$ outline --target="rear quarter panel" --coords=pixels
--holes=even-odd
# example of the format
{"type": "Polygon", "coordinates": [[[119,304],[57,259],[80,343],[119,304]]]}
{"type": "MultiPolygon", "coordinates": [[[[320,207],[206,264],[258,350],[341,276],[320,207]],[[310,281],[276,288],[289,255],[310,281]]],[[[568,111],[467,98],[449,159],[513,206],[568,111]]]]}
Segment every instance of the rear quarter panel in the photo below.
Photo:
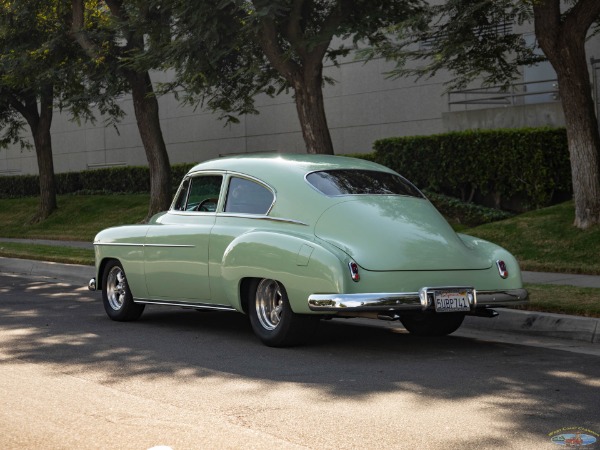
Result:
{"type": "Polygon", "coordinates": [[[336,254],[320,245],[308,234],[298,233],[298,226],[290,225],[290,232],[273,229],[255,229],[234,237],[235,232],[222,226],[211,237],[211,257],[210,262],[211,292],[214,296],[226,298],[226,303],[241,311],[240,283],[245,278],[271,278],[283,284],[287,292],[292,310],[297,313],[310,313],[307,301],[310,294],[322,292],[338,292],[344,290],[345,276],[344,264],[336,254]]]}

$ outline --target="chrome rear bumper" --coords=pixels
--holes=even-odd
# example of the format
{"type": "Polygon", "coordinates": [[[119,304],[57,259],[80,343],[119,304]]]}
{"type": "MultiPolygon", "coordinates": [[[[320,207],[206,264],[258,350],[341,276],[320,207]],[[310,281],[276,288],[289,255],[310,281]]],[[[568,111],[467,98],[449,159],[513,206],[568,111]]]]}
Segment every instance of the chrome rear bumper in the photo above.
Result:
{"type": "MultiPolygon", "coordinates": [[[[415,311],[433,309],[432,302],[422,293],[432,288],[423,288],[420,292],[398,293],[371,293],[349,294],[314,294],[309,296],[308,301],[309,308],[313,311],[332,312],[340,312],[395,311],[415,311]]],[[[483,290],[479,291],[473,290],[474,295],[471,304],[471,309],[511,306],[527,303],[528,291],[522,288],[510,290],[483,290]]]]}

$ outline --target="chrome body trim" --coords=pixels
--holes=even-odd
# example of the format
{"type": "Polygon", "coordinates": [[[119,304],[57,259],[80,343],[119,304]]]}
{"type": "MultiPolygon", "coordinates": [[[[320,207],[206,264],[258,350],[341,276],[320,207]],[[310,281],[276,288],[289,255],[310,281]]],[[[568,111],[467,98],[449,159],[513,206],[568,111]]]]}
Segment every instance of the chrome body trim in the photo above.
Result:
{"type": "Polygon", "coordinates": [[[219,218],[223,217],[242,218],[247,219],[264,220],[278,222],[294,224],[305,226],[309,226],[307,223],[294,219],[274,217],[268,216],[248,214],[234,213],[229,213],[223,212],[225,213],[218,213],[217,217],[219,218]]]}
{"type": "Polygon", "coordinates": [[[96,278],[91,278],[88,283],[88,289],[91,291],[97,291],[96,278]]]}
{"type": "MultiPolygon", "coordinates": [[[[308,297],[308,307],[313,311],[337,312],[350,311],[362,312],[367,311],[422,311],[432,307],[423,292],[438,289],[447,289],[447,287],[430,287],[422,289],[418,292],[394,293],[370,293],[348,294],[313,294],[308,297]]],[[[528,291],[522,288],[510,290],[490,290],[474,291],[475,297],[473,308],[480,308],[510,306],[527,303],[528,291]]]]}
{"type": "Polygon", "coordinates": [[[422,310],[426,308],[421,302],[421,297],[418,291],[408,293],[376,293],[354,294],[314,294],[309,296],[308,301],[309,308],[313,311],[378,311],[401,310],[422,310]]]}
{"type": "Polygon", "coordinates": [[[164,306],[173,306],[190,308],[199,309],[214,310],[225,311],[237,311],[230,306],[214,304],[195,303],[175,301],[144,299],[135,298],[134,303],[144,304],[148,304],[164,306]]]}
{"type": "Polygon", "coordinates": [[[476,292],[477,304],[478,307],[487,307],[510,306],[528,303],[528,293],[526,289],[522,288],[521,289],[505,290],[482,290],[476,292]]]}
{"type": "Polygon", "coordinates": [[[178,248],[193,248],[196,246],[192,245],[174,244],[143,244],[144,247],[159,247],[178,248]]]}
{"type": "Polygon", "coordinates": [[[94,242],[93,245],[96,246],[129,246],[138,247],[142,247],[145,245],[142,243],[114,243],[106,242],[108,243],[98,242],[94,242]]]}
{"type": "Polygon", "coordinates": [[[192,245],[166,244],[155,244],[133,243],[110,243],[94,242],[93,245],[102,246],[122,246],[145,247],[156,247],[179,248],[193,248],[196,246],[192,245]]]}

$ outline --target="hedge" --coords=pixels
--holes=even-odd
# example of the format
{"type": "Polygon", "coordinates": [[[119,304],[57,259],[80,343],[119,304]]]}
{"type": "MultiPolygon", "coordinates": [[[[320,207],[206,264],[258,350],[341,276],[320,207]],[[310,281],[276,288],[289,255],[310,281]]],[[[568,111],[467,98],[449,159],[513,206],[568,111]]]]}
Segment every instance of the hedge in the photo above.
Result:
{"type": "MultiPolygon", "coordinates": [[[[524,210],[548,205],[559,196],[571,196],[571,174],[565,129],[536,128],[532,129],[494,130],[458,132],[426,136],[391,138],[379,140],[374,143],[375,153],[352,156],[376,161],[393,169],[405,176],[422,189],[437,193],[506,209],[524,210]]],[[[149,193],[149,171],[147,167],[129,166],[56,174],[57,194],[88,193],[149,193]]],[[[31,196],[39,196],[38,175],[0,176],[0,198],[31,196]]],[[[177,164],[172,167],[172,184],[175,191],[183,176],[195,164],[177,164]]]]}
{"type": "Polygon", "coordinates": [[[474,200],[516,210],[530,209],[548,205],[558,196],[570,196],[572,187],[569,156],[565,129],[537,128],[533,129],[487,130],[456,132],[427,136],[392,138],[379,140],[374,143],[376,161],[397,171],[412,181],[420,188],[470,201],[474,200]]]}
{"type": "MultiPolygon", "coordinates": [[[[85,193],[89,194],[98,193],[148,193],[150,188],[149,171],[148,167],[140,166],[130,166],[126,167],[116,167],[55,174],[58,195],[64,194],[85,193]]],[[[35,175],[22,175],[18,176],[6,176],[0,177],[0,198],[31,197],[39,195],[39,177],[35,175]]],[[[171,167],[172,189],[175,191],[184,175],[196,164],[188,163],[175,165],[171,167]]]]}

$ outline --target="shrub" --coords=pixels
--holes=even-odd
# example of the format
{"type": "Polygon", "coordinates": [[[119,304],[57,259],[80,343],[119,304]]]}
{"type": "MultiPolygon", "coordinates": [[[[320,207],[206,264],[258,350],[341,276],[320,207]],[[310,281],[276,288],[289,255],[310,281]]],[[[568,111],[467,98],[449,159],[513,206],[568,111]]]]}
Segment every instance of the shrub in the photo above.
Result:
{"type": "MultiPolygon", "coordinates": [[[[92,193],[148,193],[150,188],[149,168],[142,166],[128,166],[126,167],[114,167],[56,174],[57,194],[92,193]]],[[[35,175],[21,175],[17,176],[6,176],[0,177],[0,198],[29,197],[39,196],[39,177],[35,175]]],[[[195,164],[189,163],[173,165],[171,169],[173,193],[177,188],[182,178],[195,164]]]]}
{"type": "Polygon", "coordinates": [[[549,205],[558,193],[569,195],[571,191],[570,163],[565,129],[538,128],[534,129],[488,130],[457,132],[436,135],[382,139],[375,142],[375,160],[401,173],[421,188],[459,198],[468,202],[473,200],[486,201],[497,207],[513,204],[511,209],[527,209],[549,205]]]}

